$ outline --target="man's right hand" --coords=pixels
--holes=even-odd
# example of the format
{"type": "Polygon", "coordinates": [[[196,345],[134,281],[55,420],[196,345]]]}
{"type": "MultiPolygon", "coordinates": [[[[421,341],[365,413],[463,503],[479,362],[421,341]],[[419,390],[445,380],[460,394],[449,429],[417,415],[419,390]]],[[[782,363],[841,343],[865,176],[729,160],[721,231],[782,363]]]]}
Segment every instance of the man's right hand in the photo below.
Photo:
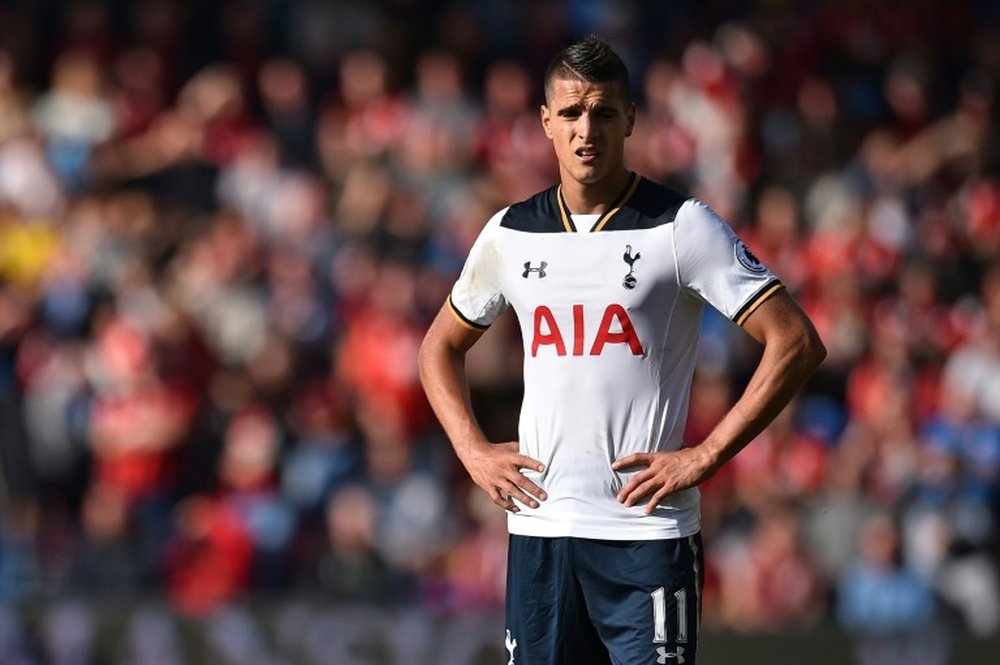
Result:
{"type": "Polygon", "coordinates": [[[494,503],[511,512],[518,512],[519,508],[514,499],[526,506],[535,508],[548,497],[541,488],[522,474],[521,469],[530,469],[540,472],[544,471],[543,463],[519,453],[518,442],[488,443],[472,411],[468,381],[465,372],[465,354],[483,334],[483,330],[475,329],[460,321],[445,302],[427,333],[421,346],[419,357],[420,376],[429,401],[452,443],[456,453],[475,483],[484,490],[494,503]]]}
{"type": "Polygon", "coordinates": [[[521,469],[530,469],[540,472],[544,471],[544,465],[539,461],[519,453],[517,441],[504,443],[480,445],[465,455],[462,462],[475,483],[484,490],[494,503],[508,511],[516,513],[520,511],[513,499],[532,508],[536,508],[548,497],[542,488],[522,474],[521,469]]]}

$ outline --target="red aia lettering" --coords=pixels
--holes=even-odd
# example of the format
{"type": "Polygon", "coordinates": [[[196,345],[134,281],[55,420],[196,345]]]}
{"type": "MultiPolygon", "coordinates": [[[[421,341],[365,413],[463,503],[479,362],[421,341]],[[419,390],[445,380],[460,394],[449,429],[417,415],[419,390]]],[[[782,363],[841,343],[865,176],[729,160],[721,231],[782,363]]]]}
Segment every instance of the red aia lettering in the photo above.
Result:
{"type": "Polygon", "coordinates": [[[555,345],[557,355],[562,356],[566,355],[565,345],[558,326],[554,317],[550,309],[545,306],[540,306],[535,310],[534,319],[534,332],[532,344],[531,355],[536,357],[539,346],[544,345],[555,345]],[[543,334],[541,330],[543,320],[549,332],[543,334]]]}
{"type": "MultiPolygon", "coordinates": [[[[596,336],[590,350],[590,355],[601,355],[606,344],[627,344],[632,354],[638,356],[643,355],[644,350],[626,310],[621,305],[611,304],[605,310],[596,336]],[[620,331],[612,331],[613,326],[620,331]]],[[[566,356],[566,346],[558,324],[550,308],[546,306],[538,306],[534,312],[533,333],[531,352],[532,357],[537,356],[539,347],[546,345],[553,345],[558,356],[566,356]]],[[[584,310],[582,304],[574,304],[572,308],[573,330],[573,341],[572,356],[584,356],[584,310]]]]}
{"type": "Polygon", "coordinates": [[[574,333],[574,356],[579,356],[583,355],[583,346],[584,342],[583,337],[584,321],[583,312],[583,305],[579,304],[575,304],[572,308],[573,313],[574,333]]]}
{"type": "Polygon", "coordinates": [[[600,355],[606,343],[627,343],[633,355],[639,356],[643,355],[643,348],[634,330],[633,325],[624,308],[617,304],[611,304],[605,310],[599,330],[590,353],[592,355],[600,355]],[[617,318],[622,332],[611,332],[612,318],[617,318]]]}

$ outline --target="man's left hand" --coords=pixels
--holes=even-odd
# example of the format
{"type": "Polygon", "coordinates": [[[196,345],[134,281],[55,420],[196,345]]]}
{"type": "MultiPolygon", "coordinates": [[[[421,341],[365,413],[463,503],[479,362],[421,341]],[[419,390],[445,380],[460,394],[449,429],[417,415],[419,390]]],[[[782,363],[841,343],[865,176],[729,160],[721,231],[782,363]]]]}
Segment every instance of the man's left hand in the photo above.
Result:
{"type": "Polygon", "coordinates": [[[669,494],[698,485],[714,473],[714,469],[704,453],[696,448],[685,448],[675,451],[648,453],[635,453],[615,461],[612,465],[612,470],[619,471],[642,466],[647,467],[636,474],[622,487],[616,498],[627,507],[637,504],[645,497],[650,496],[645,512],[647,515],[652,513],[656,506],[669,494]]]}

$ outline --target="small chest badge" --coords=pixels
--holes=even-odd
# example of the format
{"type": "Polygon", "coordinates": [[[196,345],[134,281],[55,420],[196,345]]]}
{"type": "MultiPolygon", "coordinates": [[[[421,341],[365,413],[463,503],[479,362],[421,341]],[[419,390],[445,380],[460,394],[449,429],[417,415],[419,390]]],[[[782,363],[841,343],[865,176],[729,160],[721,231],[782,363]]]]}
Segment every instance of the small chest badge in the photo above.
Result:
{"type": "Polygon", "coordinates": [[[535,273],[540,279],[546,277],[546,269],[548,265],[546,261],[541,261],[539,267],[533,267],[530,261],[524,263],[524,270],[522,274],[523,278],[527,279],[530,273],[535,273]]]}
{"type": "Polygon", "coordinates": [[[629,271],[622,281],[623,286],[627,289],[634,289],[637,283],[637,281],[634,275],[634,263],[641,258],[641,254],[638,251],[633,257],[631,245],[626,245],[626,250],[622,258],[629,267],[629,271]]]}

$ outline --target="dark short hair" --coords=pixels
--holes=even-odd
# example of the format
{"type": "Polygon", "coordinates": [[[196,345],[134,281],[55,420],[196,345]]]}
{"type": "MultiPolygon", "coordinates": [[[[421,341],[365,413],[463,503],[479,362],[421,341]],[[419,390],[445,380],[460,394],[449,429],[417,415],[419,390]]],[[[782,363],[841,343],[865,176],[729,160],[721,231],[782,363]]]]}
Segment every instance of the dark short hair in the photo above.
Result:
{"type": "Polygon", "coordinates": [[[596,35],[592,34],[566,48],[555,56],[548,65],[544,78],[545,96],[547,102],[550,96],[552,81],[558,79],[574,79],[590,83],[617,83],[626,101],[630,99],[630,83],[628,70],[622,60],[606,41],[596,35]]]}

